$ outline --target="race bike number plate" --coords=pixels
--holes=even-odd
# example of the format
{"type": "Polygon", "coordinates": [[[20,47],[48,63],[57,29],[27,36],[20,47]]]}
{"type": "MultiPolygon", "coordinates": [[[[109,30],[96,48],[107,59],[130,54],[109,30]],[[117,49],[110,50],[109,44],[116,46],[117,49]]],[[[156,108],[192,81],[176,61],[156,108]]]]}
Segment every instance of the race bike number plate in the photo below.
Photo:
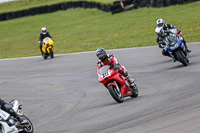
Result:
{"type": "Polygon", "coordinates": [[[103,78],[105,79],[106,78],[111,75],[110,72],[107,72],[103,74],[102,77],[103,78]]]}

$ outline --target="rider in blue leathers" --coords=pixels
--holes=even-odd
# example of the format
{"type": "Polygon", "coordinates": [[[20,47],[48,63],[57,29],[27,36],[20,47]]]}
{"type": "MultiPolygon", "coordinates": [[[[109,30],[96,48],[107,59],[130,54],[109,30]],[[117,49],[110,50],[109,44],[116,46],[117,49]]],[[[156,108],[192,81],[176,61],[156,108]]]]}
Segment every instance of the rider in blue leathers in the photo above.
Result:
{"type": "MultiPolygon", "coordinates": [[[[170,56],[169,55],[165,49],[164,50],[165,44],[164,39],[170,34],[168,33],[172,33],[168,30],[171,29],[177,29],[177,33],[178,35],[181,31],[176,27],[168,23],[164,23],[164,20],[162,19],[158,19],[156,23],[157,23],[157,27],[156,27],[155,31],[157,35],[157,36],[156,40],[159,45],[159,47],[163,49],[162,54],[166,56],[170,56]]],[[[187,47],[185,39],[182,37],[179,39],[182,41],[186,48],[188,53],[192,52],[191,51],[191,50],[187,48],[189,47],[187,47]]]]}

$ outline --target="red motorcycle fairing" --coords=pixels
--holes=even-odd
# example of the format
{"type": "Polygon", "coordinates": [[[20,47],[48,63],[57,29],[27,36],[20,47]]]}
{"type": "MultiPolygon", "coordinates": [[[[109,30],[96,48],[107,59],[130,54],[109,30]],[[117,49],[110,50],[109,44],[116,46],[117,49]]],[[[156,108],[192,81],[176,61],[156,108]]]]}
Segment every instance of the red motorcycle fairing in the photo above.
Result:
{"type": "Polygon", "coordinates": [[[98,78],[99,82],[103,83],[103,84],[107,89],[108,87],[108,86],[112,85],[116,87],[118,85],[119,89],[120,87],[121,92],[124,97],[132,95],[133,92],[132,91],[130,87],[130,85],[128,81],[117,71],[119,70],[113,70],[109,68],[111,67],[107,66],[108,67],[105,66],[105,69],[108,69],[103,71],[104,72],[100,72],[99,79],[98,78]],[[117,85],[116,84],[117,82],[117,85]]]}

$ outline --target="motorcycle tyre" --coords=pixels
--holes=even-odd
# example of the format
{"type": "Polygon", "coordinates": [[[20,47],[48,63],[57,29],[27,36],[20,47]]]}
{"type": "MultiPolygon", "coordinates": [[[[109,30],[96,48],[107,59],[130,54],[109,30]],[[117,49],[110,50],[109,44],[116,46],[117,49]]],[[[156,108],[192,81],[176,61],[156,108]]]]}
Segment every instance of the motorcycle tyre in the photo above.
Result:
{"type": "Polygon", "coordinates": [[[130,97],[134,98],[137,97],[138,97],[138,93],[139,93],[137,88],[136,83],[133,90],[132,88],[132,93],[133,93],[130,97]]]}
{"type": "Polygon", "coordinates": [[[185,56],[184,54],[181,50],[180,53],[177,54],[178,57],[181,63],[185,66],[187,66],[189,61],[187,61],[188,59],[186,61],[185,56]]]}
{"type": "Polygon", "coordinates": [[[31,130],[27,130],[27,128],[26,128],[22,131],[19,133],[33,133],[34,130],[32,122],[28,119],[28,116],[27,118],[24,114],[22,117],[24,117],[22,118],[28,120],[28,121],[30,124],[31,130]]]}
{"type": "Polygon", "coordinates": [[[54,58],[54,54],[52,48],[49,48],[50,53],[50,57],[53,58],[54,58]]]}
{"type": "Polygon", "coordinates": [[[121,96],[120,98],[118,95],[118,93],[117,95],[115,90],[117,90],[117,88],[115,86],[111,85],[109,86],[108,87],[109,92],[113,98],[116,102],[121,103],[124,101],[124,98],[121,92],[120,90],[121,96]]]}
{"type": "Polygon", "coordinates": [[[44,60],[47,59],[48,56],[45,54],[43,56],[44,60]]]}

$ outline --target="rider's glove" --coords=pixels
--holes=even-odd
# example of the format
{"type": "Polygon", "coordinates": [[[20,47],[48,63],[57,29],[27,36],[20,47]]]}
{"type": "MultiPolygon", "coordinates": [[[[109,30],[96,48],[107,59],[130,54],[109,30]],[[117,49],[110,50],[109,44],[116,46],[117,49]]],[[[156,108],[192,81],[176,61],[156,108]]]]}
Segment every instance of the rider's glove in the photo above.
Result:
{"type": "Polygon", "coordinates": [[[39,42],[37,43],[41,45],[43,43],[41,41],[37,41],[39,42]]]}
{"type": "Polygon", "coordinates": [[[114,64],[113,70],[115,70],[119,69],[119,66],[116,64],[114,64]]]}
{"type": "Polygon", "coordinates": [[[167,51],[167,47],[165,47],[162,49],[166,52],[167,51]]]}
{"type": "Polygon", "coordinates": [[[6,102],[0,98],[0,107],[6,102]]]}
{"type": "Polygon", "coordinates": [[[4,105],[2,107],[3,110],[11,114],[15,111],[12,109],[12,105],[8,103],[4,103],[4,105]]]}
{"type": "Polygon", "coordinates": [[[159,44],[159,48],[164,48],[165,46],[162,40],[161,42],[160,40],[159,44]]]}

